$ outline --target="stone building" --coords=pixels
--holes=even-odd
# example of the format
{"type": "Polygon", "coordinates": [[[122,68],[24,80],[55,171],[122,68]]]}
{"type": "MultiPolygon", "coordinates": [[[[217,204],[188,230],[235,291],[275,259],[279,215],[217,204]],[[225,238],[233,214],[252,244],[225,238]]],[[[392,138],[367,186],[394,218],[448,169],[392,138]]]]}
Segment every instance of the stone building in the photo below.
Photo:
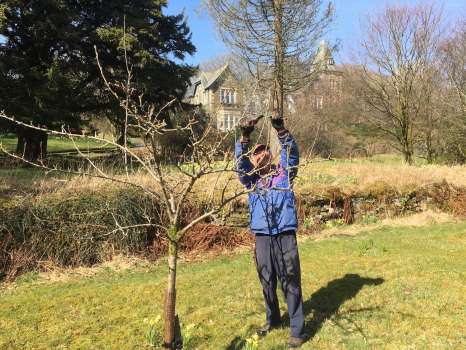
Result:
{"type": "Polygon", "coordinates": [[[342,92],[343,72],[337,69],[330,49],[324,40],[320,44],[312,69],[318,72],[316,79],[309,88],[300,93],[307,95],[306,98],[309,108],[316,111],[331,107],[340,101],[342,92]]]}
{"type": "Polygon", "coordinates": [[[244,106],[244,92],[239,81],[232,72],[227,64],[217,70],[209,71],[199,71],[191,80],[184,99],[188,103],[202,106],[208,114],[215,125],[220,130],[227,131],[235,128],[238,122],[241,117],[244,106]]]}
{"type": "MultiPolygon", "coordinates": [[[[184,101],[193,105],[201,105],[210,117],[212,122],[219,130],[226,131],[234,129],[246,109],[249,114],[257,114],[262,101],[267,98],[254,93],[246,96],[245,91],[240,82],[231,70],[228,64],[216,70],[208,71],[200,71],[191,79],[185,96],[184,101]]],[[[285,97],[286,111],[292,114],[302,114],[304,110],[318,115],[322,110],[336,105],[340,99],[342,91],[343,73],[337,69],[329,47],[326,42],[322,41],[311,69],[316,71],[316,79],[311,85],[285,97]]]]}

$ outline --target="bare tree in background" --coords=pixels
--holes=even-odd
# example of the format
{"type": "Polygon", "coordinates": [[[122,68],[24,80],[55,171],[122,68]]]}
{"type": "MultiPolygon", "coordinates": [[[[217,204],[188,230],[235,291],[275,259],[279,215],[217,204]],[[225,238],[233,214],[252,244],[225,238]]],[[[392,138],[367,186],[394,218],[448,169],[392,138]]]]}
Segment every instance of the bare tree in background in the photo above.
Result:
{"type": "Polygon", "coordinates": [[[453,30],[452,35],[444,43],[441,48],[441,57],[442,67],[447,76],[449,82],[457,95],[458,103],[462,115],[466,120],[466,20],[461,20],[453,30]]]}
{"type": "Polygon", "coordinates": [[[283,116],[285,95],[289,92],[296,90],[309,82],[313,72],[311,68],[316,51],[316,45],[325,33],[333,18],[333,8],[330,2],[324,9],[322,0],[305,0],[301,1],[283,0],[204,0],[211,15],[217,24],[218,30],[224,42],[231,47],[238,56],[243,58],[248,65],[250,71],[262,89],[271,89],[270,94],[269,112],[275,110],[283,116]]]}
{"type": "Polygon", "coordinates": [[[446,81],[443,96],[444,108],[448,118],[443,126],[444,130],[442,137],[444,158],[449,161],[462,163],[466,162],[466,21],[463,19],[452,28],[451,35],[442,43],[440,53],[440,62],[439,69],[442,71],[446,81]]]}
{"type": "Polygon", "coordinates": [[[439,138],[441,134],[442,124],[445,118],[445,112],[442,107],[443,103],[442,101],[445,96],[443,92],[443,81],[440,79],[441,75],[436,66],[431,66],[430,69],[426,70],[425,75],[418,88],[424,93],[421,95],[420,114],[421,117],[418,123],[419,127],[419,137],[420,147],[428,164],[432,164],[437,157],[439,150],[439,138]]]}
{"type": "Polygon", "coordinates": [[[368,18],[365,37],[361,43],[363,60],[361,64],[362,69],[358,84],[360,96],[372,112],[368,114],[373,122],[396,142],[395,147],[403,154],[405,162],[409,164],[413,164],[414,147],[418,132],[418,123],[421,118],[426,118],[423,114],[425,105],[429,100],[425,94],[433,92],[424,89],[430,76],[431,70],[441,37],[441,15],[434,6],[417,5],[412,7],[404,6],[388,6],[379,14],[368,18]]]}

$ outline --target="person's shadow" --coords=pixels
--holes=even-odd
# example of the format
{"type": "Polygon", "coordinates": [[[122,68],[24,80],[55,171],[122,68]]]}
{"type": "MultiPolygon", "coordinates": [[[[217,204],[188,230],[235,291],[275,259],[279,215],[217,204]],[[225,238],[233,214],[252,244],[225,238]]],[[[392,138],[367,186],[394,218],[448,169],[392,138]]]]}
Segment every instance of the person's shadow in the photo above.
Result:
{"type": "MultiPolygon", "coordinates": [[[[354,298],[365,285],[379,285],[384,282],[384,278],[376,278],[362,277],[357,274],[346,274],[345,276],[331,281],[325,286],[314,292],[310,298],[303,303],[305,316],[309,315],[313,310],[313,316],[311,320],[306,322],[305,328],[305,332],[309,340],[313,338],[321,328],[325,321],[338,313],[340,306],[346,301],[354,298]]],[[[289,324],[289,317],[287,313],[283,320],[283,324],[289,324]]],[[[356,311],[371,311],[370,307],[365,309],[356,311]]]]}
{"type": "MultiPolygon", "coordinates": [[[[321,328],[325,321],[338,313],[340,306],[346,301],[354,298],[365,285],[379,285],[384,282],[384,278],[376,278],[362,277],[357,274],[346,274],[345,276],[331,281],[325,286],[314,292],[308,300],[303,303],[305,317],[313,312],[312,319],[306,322],[305,327],[305,332],[307,336],[307,340],[311,340],[321,328]]],[[[245,344],[245,340],[238,336],[234,338],[226,349],[229,350],[238,350],[243,348],[245,344]]],[[[282,318],[282,326],[289,327],[289,316],[286,312],[282,318]]],[[[370,311],[376,308],[366,308],[359,310],[352,310],[352,312],[366,311],[370,311]]]]}

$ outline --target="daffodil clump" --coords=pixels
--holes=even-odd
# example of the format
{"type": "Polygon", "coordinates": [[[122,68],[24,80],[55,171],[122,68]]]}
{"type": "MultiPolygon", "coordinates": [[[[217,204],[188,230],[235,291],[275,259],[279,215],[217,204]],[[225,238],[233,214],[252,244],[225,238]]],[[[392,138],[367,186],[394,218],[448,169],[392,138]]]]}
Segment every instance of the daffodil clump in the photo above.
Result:
{"type": "Polygon", "coordinates": [[[246,338],[246,343],[244,349],[245,350],[258,350],[259,344],[259,336],[256,334],[251,337],[247,339],[246,338]]]}
{"type": "Polygon", "coordinates": [[[146,334],[146,338],[149,345],[154,347],[159,345],[162,341],[162,337],[159,325],[160,325],[161,317],[159,314],[155,319],[152,319],[144,318],[143,323],[148,325],[148,329],[146,334]]]}
{"type": "Polygon", "coordinates": [[[194,336],[195,324],[190,324],[183,328],[182,336],[183,340],[183,349],[188,350],[192,348],[194,336]]]}

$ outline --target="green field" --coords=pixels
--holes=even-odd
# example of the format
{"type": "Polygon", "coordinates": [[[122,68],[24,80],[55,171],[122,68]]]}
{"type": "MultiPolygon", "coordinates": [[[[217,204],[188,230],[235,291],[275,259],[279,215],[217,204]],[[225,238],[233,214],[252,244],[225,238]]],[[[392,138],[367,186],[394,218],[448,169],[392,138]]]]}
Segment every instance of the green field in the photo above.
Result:
{"type": "MultiPolygon", "coordinates": [[[[300,244],[300,249],[307,330],[312,338],[302,349],[462,349],[466,348],[465,323],[466,221],[418,227],[379,227],[353,237],[339,236],[317,241],[308,240],[300,244]]],[[[31,273],[24,275],[12,286],[5,286],[0,293],[0,349],[137,349],[148,348],[145,337],[148,325],[143,321],[161,315],[166,268],[161,261],[156,266],[132,268],[118,271],[107,268],[90,277],[69,275],[66,280],[51,282],[31,273]]],[[[262,297],[251,254],[245,252],[230,257],[226,256],[198,263],[181,262],[179,271],[178,310],[184,328],[193,323],[191,349],[243,349],[245,342],[264,321],[264,310],[262,297]]],[[[259,350],[283,349],[288,333],[286,322],[284,327],[259,340],[259,350]]]]}
{"type": "MultiPolygon", "coordinates": [[[[106,144],[94,140],[88,139],[83,139],[77,138],[75,140],[76,147],[74,144],[70,139],[63,137],[53,136],[49,136],[47,144],[47,152],[74,151],[77,146],[80,150],[85,150],[89,148],[112,147],[114,146],[106,144]]],[[[12,152],[16,149],[17,139],[15,135],[0,135],[0,142],[7,151],[12,152]]]]}

